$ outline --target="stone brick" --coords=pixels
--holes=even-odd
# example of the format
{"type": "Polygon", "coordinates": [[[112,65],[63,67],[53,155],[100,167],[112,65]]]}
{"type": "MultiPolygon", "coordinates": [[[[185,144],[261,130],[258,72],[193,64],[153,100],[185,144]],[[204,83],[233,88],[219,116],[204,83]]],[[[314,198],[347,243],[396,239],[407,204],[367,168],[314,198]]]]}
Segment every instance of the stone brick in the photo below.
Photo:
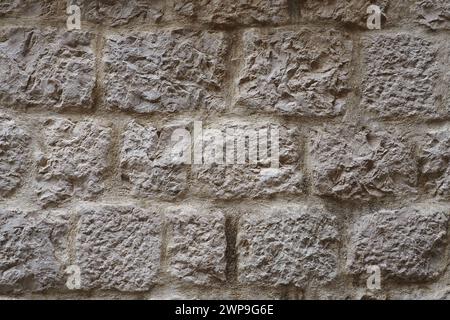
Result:
{"type": "Polygon", "coordinates": [[[15,108],[32,107],[39,107],[53,110],[74,109],[90,109],[93,100],[92,96],[95,83],[95,58],[93,50],[93,35],[87,32],[60,32],[53,28],[39,29],[9,27],[0,29],[0,103],[6,106],[11,106],[15,108]]]}
{"type": "Polygon", "coordinates": [[[92,199],[104,190],[104,179],[108,165],[108,160],[111,143],[111,128],[104,126],[97,121],[90,120],[73,122],[65,119],[50,119],[44,123],[43,133],[44,137],[42,152],[36,155],[38,166],[36,186],[36,194],[41,205],[45,206],[58,204],[63,201],[74,197],[85,199],[92,199]]]}
{"type": "Polygon", "coordinates": [[[432,42],[420,37],[402,34],[394,35],[381,35],[365,37],[363,41],[364,72],[362,86],[362,107],[383,118],[396,117],[403,118],[413,116],[417,116],[429,118],[436,118],[442,115],[438,107],[440,96],[437,90],[439,78],[439,65],[437,61],[437,49],[432,42]]]}
{"type": "Polygon", "coordinates": [[[368,200],[392,196],[399,197],[416,192],[418,170],[413,147],[408,143],[407,139],[394,130],[386,130],[378,128],[362,128],[351,127],[347,128],[327,128],[317,130],[311,142],[312,184],[316,195],[327,196],[345,200],[368,200]]]}
{"type": "Polygon", "coordinates": [[[64,266],[67,261],[68,221],[67,216],[57,212],[42,212],[0,209],[0,292],[6,293],[37,292],[49,289],[61,288],[64,283],[64,266]]]}
{"type": "Polygon", "coordinates": [[[263,285],[294,285],[298,287],[304,287],[310,284],[318,285],[327,283],[334,279],[337,273],[337,256],[338,230],[336,220],[334,216],[317,207],[300,207],[288,206],[282,209],[276,207],[244,215],[239,222],[238,239],[238,278],[241,283],[263,285]]]}
{"type": "MultiPolygon", "coordinates": [[[[260,198],[267,198],[281,194],[288,195],[304,194],[305,180],[302,168],[302,147],[299,132],[295,129],[275,123],[266,123],[262,122],[258,124],[232,121],[231,123],[225,122],[217,125],[204,128],[203,159],[203,164],[196,164],[192,166],[191,172],[194,183],[191,188],[193,193],[197,195],[225,199],[260,198]],[[270,158],[263,159],[260,152],[258,162],[249,162],[249,155],[250,147],[257,149],[261,152],[264,146],[259,135],[259,130],[266,130],[272,132],[276,128],[279,133],[279,167],[273,167],[270,158]],[[227,163],[228,149],[224,152],[223,163],[217,163],[208,150],[214,142],[207,137],[207,130],[215,128],[223,133],[223,138],[227,147],[229,138],[235,156],[231,164],[227,163]],[[237,140],[240,134],[246,135],[247,144],[245,150],[245,163],[241,164],[237,159],[242,156],[237,146],[237,140]],[[258,133],[259,140],[250,145],[249,141],[251,132],[258,133]],[[230,133],[228,138],[226,135],[227,130],[235,130],[230,133]]],[[[272,142],[268,141],[266,150],[276,151],[269,146],[272,142]]]]}
{"type": "Polygon", "coordinates": [[[126,25],[130,23],[142,24],[155,23],[160,22],[164,15],[165,4],[165,0],[137,0],[123,1],[101,0],[94,1],[90,0],[70,0],[72,4],[78,5],[81,9],[82,15],[82,22],[86,21],[97,24],[102,24],[108,26],[119,26],[126,25]]]}
{"type": "Polygon", "coordinates": [[[447,131],[437,131],[428,134],[419,146],[419,153],[420,183],[424,185],[425,189],[434,196],[450,196],[450,170],[449,166],[450,156],[450,133],[447,131]]]}
{"type": "Polygon", "coordinates": [[[76,249],[76,262],[81,271],[81,283],[82,289],[120,290],[125,292],[142,291],[148,290],[156,283],[159,269],[161,250],[161,217],[151,210],[145,210],[131,206],[118,206],[108,205],[93,207],[81,207],[78,211],[79,218],[75,243],[76,249]]]}
{"type": "Polygon", "coordinates": [[[217,211],[211,212],[205,212],[205,209],[198,210],[187,207],[176,209],[172,209],[169,216],[168,247],[168,272],[172,275],[184,281],[191,282],[198,284],[206,284],[217,281],[224,281],[226,264],[225,257],[226,244],[225,231],[225,218],[223,214],[217,211]]]}
{"type": "Polygon", "coordinates": [[[203,23],[226,25],[238,25],[269,24],[280,24],[289,22],[289,9],[288,0],[252,0],[246,1],[224,0],[210,0],[206,1],[200,0],[179,0],[174,2],[173,7],[176,17],[182,17],[203,23]]]}
{"type": "Polygon", "coordinates": [[[10,195],[21,185],[28,165],[30,137],[22,127],[9,117],[0,113],[0,199],[1,199],[10,195]]]}
{"type": "Polygon", "coordinates": [[[161,129],[158,137],[158,129],[150,125],[145,126],[141,125],[134,120],[127,125],[122,137],[122,144],[120,158],[121,177],[126,187],[134,196],[145,197],[155,197],[165,199],[171,199],[182,195],[187,191],[188,185],[188,176],[187,165],[175,160],[171,156],[172,147],[174,143],[171,139],[173,131],[179,128],[183,128],[183,125],[169,125],[161,129]]]}
{"type": "Polygon", "coordinates": [[[341,114],[345,108],[349,88],[348,84],[349,66],[351,59],[352,43],[348,36],[333,30],[318,32],[309,29],[268,31],[252,29],[244,32],[243,39],[244,44],[243,65],[238,82],[238,104],[256,112],[266,111],[286,115],[309,116],[335,116],[341,114]]]}
{"type": "Polygon", "coordinates": [[[380,267],[382,279],[396,279],[411,282],[431,279],[437,277],[445,268],[445,253],[449,215],[433,209],[427,208],[423,210],[403,208],[398,210],[385,210],[365,215],[357,220],[352,229],[347,261],[348,269],[352,274],[366,274],[368,266],[376,265],[380,267]]]}
{"type": "Polygon", "coordinates": [[[445,29],[450,29],[450,2],[447,0],[418,0],[416,3],[415,10],[419,23],[425,25],[434,30],[445,29]]]}
{"type": "Polygon", "coordinates": [[[2,0],[2,3],[0,3],[0,17],[4,16],[9,17],[17,17],[24,18],[39,17],[52,18],[56,16],[61,18],[64,12],[62,5],[63,1],[47,0],[2,0]]]}
{"type": "Polygon", "coordinates": [[[209,31],[194,31],[177,29],[157,31],[152,33],[138,33],[127,35],[109,35],[107,39],[104,59],[105,67],[106,107],[134,111],[139,113],[189,111],[200,109],[205,111],[212,110],[222,110],[224,106],[224,95],[222,91],[224,86],[226,70],[227,45],[224,33],[209,31]]]}

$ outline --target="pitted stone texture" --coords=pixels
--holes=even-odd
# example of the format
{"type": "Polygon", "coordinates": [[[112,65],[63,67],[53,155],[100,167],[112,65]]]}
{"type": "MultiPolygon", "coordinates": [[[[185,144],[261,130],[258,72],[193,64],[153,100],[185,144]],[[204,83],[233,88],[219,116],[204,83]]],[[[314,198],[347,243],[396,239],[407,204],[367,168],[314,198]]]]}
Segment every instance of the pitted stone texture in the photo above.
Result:
{"type": "Polygon", "coordinates": [[[25,212],[18,210],[12,210],[0,209],[0,292],[12,293],[31,292],[37,292],[53,288],[61,288],[64,283],[64,266],[67,260],[68,222],[67,216],[57,212],[25,212]]]}
{"type": "Polygon", "coordinates": [[[418,171],[413,147],[408,142],[399,132],[392,130],[388,131],[378,128],[362,128],[350,127],[342,129],[328,128],[318,130],[312,139],[311,146],[312,182],[315,194],[345,200],[370,200],[388,196],[399,197],[416,193],[418,171]]]}
{"type": "Polygon", "coordinates": [[[435,118],[440,116],[438,105],[440,98],[438,92],[434,89],[438,86],[439,74],[439,67],[437,61],[437,50],[431,42],[422,38],[405,34],[397,34],[395,35],[381,35],[365,37],[362,42],[365,68],[362,85],[362,100],[361,105],[366,109],[383,118],[396,117],[403,118],[413,116],[417,116],[429,118],[435,118]]]}
{"type": "Polygon", "coordinates": [[[242,25],[265,24],[280,24],[289,22],[289,11],[288,0],[250,0],[246,1],[226,0],[179,0],[174,2],[174,9],[176,17],[183,17],[203,23],[226,25],[242,25]]]}
{"type": "Polygon", "coordinates": [[[171,154],[173,146],[176,141],[172,141],[173,130],[185,128],[182,124],[167,125],[158,132],[158,129],[150,125],[146,126],[141,125],[135,121],[131,121],[126,127],[122,137],[122,144],[120,156],[121,179],[126,183],[126,187],[134,196],[143,197],[155,197],[165,199],[172,199],[182,195],[187,191],[188,185],[188,174],[187,165],[176,159],[171,154]]]}
{"type": "Polygon", "coordinates": [[[309,116],[335,116],[341,114],[345,108],[347,96],[349,91],[348,81],[352,47],[352,43],[347,36],[334,30],[319,32],[308,29],[300,29],[300,31],[283,30],[269,31],[252,29],[245,32],[243,36],[244,47],[243,62],[243,67],[238,79],[238,104],[256,112],[266,111],[286,115],[309,116]]]}
{"type": "Polygon", "coordinates": [[[104,179],[108,165],[108,159],[110,151],[112,130],[98,122],[89,120],[74,122],[64,119],[50,119],[44,123],[43,135],[45,136],[42,153],[37,154],[38,170],[37,174],[36,191],[40,204],[44,206],[54,205],[73,197],[84,199],[92,199],[104,190],[104,179]]]}
{"type": "Polygon", "coordinates": [[[338,229],[335,217],[320,208],[312,207],[296,207],[288,206],[284,209],[275,208],[244,215],[240,220],[238,234],[238,278],[241,283],[264,285],[294,285],[298,287],[304,287],[310,284],[323,284],[332,281],[337,273],[337,257],[338,229]]]}
{"type": "Polygon", "coordinates": [[[11,195],[22,183],[24,175],[26,171],[29,158],[29,148],[30,138],[24,129],[9,117],[4,115],[0,114],[0,199],[11,195]]]}
{"type": "Polygon", "coordinates": [[[115,108],[143,113],[160,112],[191,111],[196,109],[221,111],[224,107],[224,95],[223,91],[226,71],[227,44],[224,34],[220,32],[182,30],[178,29],[158,31],[153,33],[136,33],[128,36],[116,35],[107,36],[104,60],[105,68],[106,104],[108,108],[115,108]]]}
{"type": "Polygon", "coordinates": [[[0,16],[13,17],[18,17],[22,18],[27,17],[39,17],[52,18],[56,16],[58,17],[62,17],[64,13],[62,2],[64,1],[46,0],[3,0],[0,4],[0,16]]]}
{"type": "Polygon", "coordinates": [[[450,29],[450,2],[447,0],[417,0],[415,9],[419,23],[425,25],[434,30],[445,29],[450,29]]]}
{"type": "Polygon", "coordinates": [[[304,174],[302,170],[302,147],[300,133],[295,129],[275,123],[255,124],[234,121],[230,123],[222,123],[217,130],[221,131],[225,147],[223,162],[219,163],[213,155],[214,141],[208,138],[208,130],[216,128],[215,126],[204,126],[203,131],[203,164],[195,164],[191,170],[194,183],[191,188],[193,193],[200,196],[212,197],[220,199],[266,198],[281,194],[288,195],[304,194],[305,184],[304,174]],[[270,146],[274,143],[272,136],[276,129],[279,133],[279,165],[276,167],[276,158],[264,157],[263,149],[268,150],[267,155],[277,151],[270,146]],[[259,154],[257,162],[250,162],[249,157],[250,148],[259,154]],[[238,140],[244,136],[247,144],[243,151],[238,145],[238,140]],[[245,157],[245,163],[239,162],[239,157],[245,157]],[[227,145],[233,146],[230,153],[227,145]],[[228,159],[233,159],[230,164],[228,159]],[[270,136],[266,133],[270,131],[270,136]]]}
{"type": "Polygon", "coordinates": [[[89,0],[69,0],[71,4],[77,5],[81,8],[82,16],[82,22],[86,21],[97,24],[102,24],[108,26],[119,26],[126,25],[130,23],[142,24],[157,23],[161,21],[164,15],[165,4],[165,0],[132,0],[128,1],[104,0],[99,0],[95,1],[89,0]]]}
{"type": "Polygon", "coordinates": [[[183,281],[192,282],[196,284],[207,284],[213,282],[225,280],[225,271],[226,267],[225,254],[226,249],[225,226],[225,218],[222,212],[204,212],[206,209],[179,208],[181,209],[172,209],[168,218],[169,222],[168,237],[168,252],[167,256],[168,264],[168,272],[183,281]]]}
{"type": "Polygon", "coordinates": [[[420,151],[419,161],[420,167],[420,182],[424,185],[426,190],[434,196],[450,196],[450,133],[447,131],[439,131],[437,132],[429,133],[421,143],[419,147],[420,151]]]}
{"type": "Polygon", "coordinates": [[[54,110],[73,109],[87,109],[91,107],[93,90],[95,85],[95,58],[93,50],[94,36],[87,32],[60,32],[53,28],[35,29],[11,27],[0,29],[0,104],[17,108],[29,107],[44,108],[54,110]]]}
{"type": "Polygon", "coordinates": [[[110,290],[115,289],[126,292],[141,291],[147,291],[155,284],[159,268],[161,249],[161,218],[155,212],[130,206],[110,206],[86,207],[80,208],[78,214],[79,218],[76,239],[76,261],[81,270],[81,283],[82,289],[91,289],[110,290]]]}
{"type": "Polygon", "coordinates": [[[354,274],[366,275],[367,267],[375,265],[380,267],[382,279],[398,279],[411,282],[432,279],[438,276],[444,269],[446,263],[444,259],[446,245],[448,222],[449,218],[448,213],[444,213],[428,208],[423,210],[403,208],[399,210],[381,211],[366,215],[357,220],[351,232],[351,240],[347,260],[348,270],[354,274]]]}

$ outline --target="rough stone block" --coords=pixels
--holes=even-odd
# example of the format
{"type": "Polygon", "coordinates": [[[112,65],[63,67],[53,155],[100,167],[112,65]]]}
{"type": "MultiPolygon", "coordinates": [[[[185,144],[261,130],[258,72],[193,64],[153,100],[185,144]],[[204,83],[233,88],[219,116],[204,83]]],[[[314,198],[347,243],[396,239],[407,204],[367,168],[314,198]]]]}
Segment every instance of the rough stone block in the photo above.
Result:
{"type": "Polygon", "coordinates": [[[0,199],[10,195],[21,185],[28,166],[30,137],[24,129],[9,117],[0,113],[0,199]]]}
{"type": "Polygon", "coordinates": [[[266,111],[284,115],[291,115],[316,117],[325,116],[335,116],[341,114],[345,108],[349,88],[348,84],[349,70],[352,52],[352,43],[348,36],[333,30],[319,33],[310,29],[290,30],[279,30],[269,31],[252,29],[244,32],[243,39],[244,44],[243,65],[238,82],[238,104],[256,112],[266,111]]]}
{"type": "Polygon", "coordinates": [[[402,208],[398,210],[385,210],[365,215],[356,221],[352,229],[347,261],[348,269],[352,274],[367,274],[367,266],[380,266],[382,279],[398,279],[410,282],[433,279],[443,271],[446,263],[444,259],[445,255],[449,215],[429,208],[423,210],[402,208]]]}
{"type": "Polygon", "coordinates": [[[225,25],[242,25],[265,24],[270,24],[275,25],[289,22],[289,9],[288,0],[252,0],[246,1],[224,0],[179,0],[174,2],[173,9],[176,17],[182,17],[199,22],[203,23],[225,25]]]}
{"type": "Polygon", "coordinates": [[[328,196],[345,200],[368,200],[391,196],[399,197],[403,195],[414,194],[416,191],[418,170],[414,150],[405,137],[401,137],[400,133],[392,130],[387,131],[383,129],[350,127],[338,129],[334,128],[319,129],[312,138],[311,147],[312,181],[315,195],[328,196]]]}
{"type": "Polygon", "coordinates": [[[447,0],[418,0],[416,3],[415,12],[416,12],[419,23],[425,25],[434,30],[445,29],[450,29],[450,2],[447,0]]]}
{"type": "Polygon", "coordinates": [[[160,266],[161,244],[161,218],[151,210],[145,210],[131,206],[109,206],[87,207],[80,208],[78,214],[79,218],[75,243],[76,249],[76,262],[81,271],[81,283],[82,289],[120,290],[125,292],[142,291],[148,291],[156,282],[160,266]]]}
{"type": "Polygon", "coordinates": [[[362,107],[383,118],[397,117],[402,118],[413,116],[432,118],[439,118],[442,114],[439,110],[439,101],[442,99],[437,89],[438,85],[440,69],[437,59],[438,48],[428,40],[420,37],[402,34],[394,35],[380,35],[365,37],[363,41],[364,72],[362,84],[362,107]]]}
{"type": "Polygon", "coordinates": [[[273,208],[244,215],[239,222],[238,239],[238,278],[241,283],[263,285],[294,285],[298,287],[304,287],[309,284],[316,285],[328,283],[337,275],[337,256],[338,230],[336,220],[334,216],[317,207],[298,207],[288,206],[282,209],[273,208]]]}
{"type": "Polygon", "coordinates": [[[210,31],[194,31],[177,29],[175,30],[164,30],[151,33],[138,33],[126,35],[111,35],[107,37],[104,56],[105,70],[106,104],[108,108],[116,108],[133,111],[140,113],[160,112],[191,111],[197,109],[206,110],[221,110],[225,107],[223,90],[225,81],[227,49],[226,39],[223,33],[210,31]]]}
{"type": "Polygon", "coordinates": [[[213,282],[225,280],[225,270],[226,266],[225,255],[226,248],[225,227],[225,218],[222,212],[204,212],[204,209],[198,210],[186,207],[171,210],[169,217],[168,246],[168,272],[172,275],[184,281],[191,282],[198,284],[207,284],[213,282]]]}
{"type": "Polygon", "coordinates": [[[93,35],[87,32],[60,32],[53,28],[39,29],[9,27],[0,29],[0,103],[6,106],[10,106],[15,108],[32,107],[46,108],[51,110],[76,109],[80,110],[90,108],[93,100],[92,96],[95,83],[95,58],[93,49],[94,39],[93,35]]]}
{"type": "Polygon", "coordinates": [[[43,150],[36,155],[38,167],[36,187],[36,192],[39,201],[43,206],[54,205],[73,197],[84,199],[92,199],[104,190],[104,178],[108,167],[111,142],[111,128],[104,126],[97,121],[90,120],[74,122],[64,119],[50,119],[44,123],[43,133],[45,137],[43,142],[43,150]]]}
{"type": "Polygon", "coordinates": [[[61,288],[64,284],[64,266],[67,261],[68,227],[68,216],[57,212],[41,212],[0,209],[0,292],[7,293],[37,292],[49,289],[61,288]]]}
{"type": "Polygon", "coordinates": [[[131,191],[134,196],[145,197],[156,197],[166,199],[171,199],[186,193],[188,186],[188,174],[187,165],[180,162],[171,157],[172,147],[174,143],[171,139],[173,131],[184,126],[174,124],[162,128],[158,137],[158,129],[150,125],[146,126],[141,125],[135,121],[131,121],[127,126],[122,136],[122,144],[120,156],[121,179],[126,183],[126,187],[131,191]]]}
{"type": "Polygon", "coordinates": [[[64,12],[63,9],[63,1],[47,0],[2,0],[2,3],[0,3],[0,16],[25,18],[37,17],[52,18],[56,16],[58,17],[62,17],[64,12]]]}

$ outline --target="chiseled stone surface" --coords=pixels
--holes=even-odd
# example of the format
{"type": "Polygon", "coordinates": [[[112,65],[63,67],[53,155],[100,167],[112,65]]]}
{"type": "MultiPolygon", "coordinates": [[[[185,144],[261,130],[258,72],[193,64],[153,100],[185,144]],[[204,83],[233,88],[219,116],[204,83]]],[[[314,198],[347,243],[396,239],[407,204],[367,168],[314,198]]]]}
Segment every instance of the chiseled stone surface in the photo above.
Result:
{"type": "Polygon", "coordinates": [[[126,292],[143,291],[149,290],[156,282],[160,267],[161,245],[161,235],[162,221],[159,215],[152,210],[145,210],[130,205],[124,206],[107,205],[103,206],[84,206],[79,208],[77,213],[79,218],[75,243],[76,249],[76,265],[80,266],[81,276],[81,289],[93,289],[110,290],[115,289],[126,292]]]}
{"type": "Polygon", "coordinates": [[[26,130],[19,125],[10,117],[0,113],[0,199],[10,196],[23,182],[28,167],[30,151],[30,137],[26,130]]]}
{"type": "Polygon", "coordinates": [[[225,225],[225,217],[223,213],[219,211],[208,212],[211,210],[185,207],[171,210],[168,217],[168,272],[175,277],[187,282],[191,282],[197,284],[208,284],[214,282],[225,280],[225,273],[226,265],[225,256],[226,248],[225,225]]]}
{"type": "Polygon", "coordinates": [[[445,268],[445,255],[449,217],[448,212],[442,212],[429,207],[425,209],[416,209],[404,208],[397,210],[382,210],[378,212],[365,215],[357,220],[352,229],[347,262],[349,273],[366,275],[367,267],[375,265],[380,267],[382,279],[398,279],[411,282],[429,280],[438,276],[445,268]]]}
{"type": "Polygon", "coordinates": [[[417,19],[421,24],[425,25],[434,30],[445,29],[447,30],[450,29],[450,2],[447,0],[417,0],[416,4],[415,11],[417,15],[417,19]]]}
{"type": "Polygon", "coordinates": [[[417,36],[401,33],[365,37],[362,42],[363,46],[364,72],[362,84],[362,107],[383,118],[419,116],[429,118],[437,118],[443,115],[439,110],[439,93],[435,90],[439,83],[440,66],[437,62],[437,48],[430,40],[417,36]]]}
{"type": "Polygon", "coordinates": [[[376,128],[358,128],[354,127],[338,128],[329,127],[322,129],[318,129],[312,138],[310,146],[312,173],[312,183],[315,194],[345,200],[370,200],[389,196],[400,197],[415,194],[417,185],[417,164],[415,158],[414,148],[402,134],[393,130],[380,130],[376,128]]]}
{"type": "Polygon", "coordinates": [[[131,33],[127,35],[109,35],[106,40],[104,56],[105,70],[106,105],[110,108],[116,108],[139,113],[189,111],[200,109],[206,111],[213,110],[217,111],[225,108],[223,90],[226,72],[227,42],[225,36],[222,32],[207,31],[194,31],[182,29],[174,29],[145,33],[131,33]]]}
{"type": "Polygon", "coordinates": [[[175,0],[173,7],[175,13],[175,17],[189,18],[191,20],[206,23],[224,25],[242,25],[265,24],[269,23],[277,25],[278,24],[288,23],[290,21],[288,0],[248,0],[244,1],[228,0],[175,0]]]}
{"type": "Polygon", "coordinates": [[[297,207],[287,206],[283,208],[273,207],[269,209],[259,210],[243,216],[239,223],[237,248],[238,254],[238,281],[245,284],[254,284],[274,286],[281,285],[294,285],[298,287],[304,287],[310,284],[323,284],[332,281],[337,274],[338,259],[337,254],[337,245],[339,241],[339,236],[336,217],[319,207],[297,207]]]}
{"type": "Polygon", "coordinates": [[[43,143],[43,149],[36,154],[36,161],[38,166],[35,191],[42,206],[54,205],[74,197],[85,199],[92,199],[104,190],[104,178],[109,165],[108,160],[111,144],[111,128],[104,126],[97,121],[90,120],[73,122],[66,119],[55,118],[47,120],[43,125],[43,133],[45,137],[43,143]]]}
{"type": "Polygon", "coordinates": [[[242,69],[239,74],[238,87],[238,104],[257,112],[270,112],[285,115],[290,115],[315,117],[340,115],[345,110],[347,97],[350,88],[348,82],[350,65],[352,53],[352,42],[347,35],[334,30],[327,30],[319,33],[311,29],[301,28],[297,30],[263,30],[251,29],[244,32],[243,39],[243,46],[242,69]]]}
{"type": "Polygon", "coordinates": [[[67,32],[50,28],[37,29],[18,27],[6,27],[0,29],[0,104],[16,108],[33,107],[55,111],[66,110],[83,110],[88,109],[92,106],[95,83],[95,58],[93,47],[95,42],[92,34],[86,31],[77,31],[67,32]]]}
{"type": "Polygon", "coordinates": [[[28,18],[35,17],[41,17],[48,18],[61,17],[64,11],[62,10],[64,9],[63,5],[64,1],[46,0],[3,0],[0,4],[0,17],[4,16],[9,17],[17,17],[19,18],[24,17],[28,18]]]}
{"type": "Polygon", "coordinates": [[[63,288],[64,282],[64,267],[67,262],[68,228],[68,216],[62,212],[48,211],[50,212],[13,210],[0,208],[0,293],[40,292],[49,289],[63,288]]]}

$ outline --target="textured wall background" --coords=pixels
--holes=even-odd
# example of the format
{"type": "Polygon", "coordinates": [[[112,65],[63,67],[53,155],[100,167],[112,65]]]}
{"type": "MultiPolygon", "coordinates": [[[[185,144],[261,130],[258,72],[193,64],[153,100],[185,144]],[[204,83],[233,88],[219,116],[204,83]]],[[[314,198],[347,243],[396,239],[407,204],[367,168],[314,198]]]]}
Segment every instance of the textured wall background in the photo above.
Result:
{"type": "Polygon", "coordinates": [[[450,298],[449,241],[450,193],[450,0],[365,1],[273,0],[186,0],[68,1],[82,8],[82,30],[66,31],[66,1],[40,0],[1,0],[0,9],[0,297],[63,298],[322,298],[450,298]],[[170,160],[171,134],[177,128],[191,129],[193,120],[202,120],[205,128],[280,128],[280,168],[276,171],[261,164],[250,166],[183,165],[170,160]],[[370,3],[377,3],[385,13],[381,30],[367,30],[365,12],[370,3]],[[368,265],[381,267],[381,291],[366,288],[368,265]],[[72,291],[66,286],[68,265],[81,268],[81,288],[72,291]]]}

